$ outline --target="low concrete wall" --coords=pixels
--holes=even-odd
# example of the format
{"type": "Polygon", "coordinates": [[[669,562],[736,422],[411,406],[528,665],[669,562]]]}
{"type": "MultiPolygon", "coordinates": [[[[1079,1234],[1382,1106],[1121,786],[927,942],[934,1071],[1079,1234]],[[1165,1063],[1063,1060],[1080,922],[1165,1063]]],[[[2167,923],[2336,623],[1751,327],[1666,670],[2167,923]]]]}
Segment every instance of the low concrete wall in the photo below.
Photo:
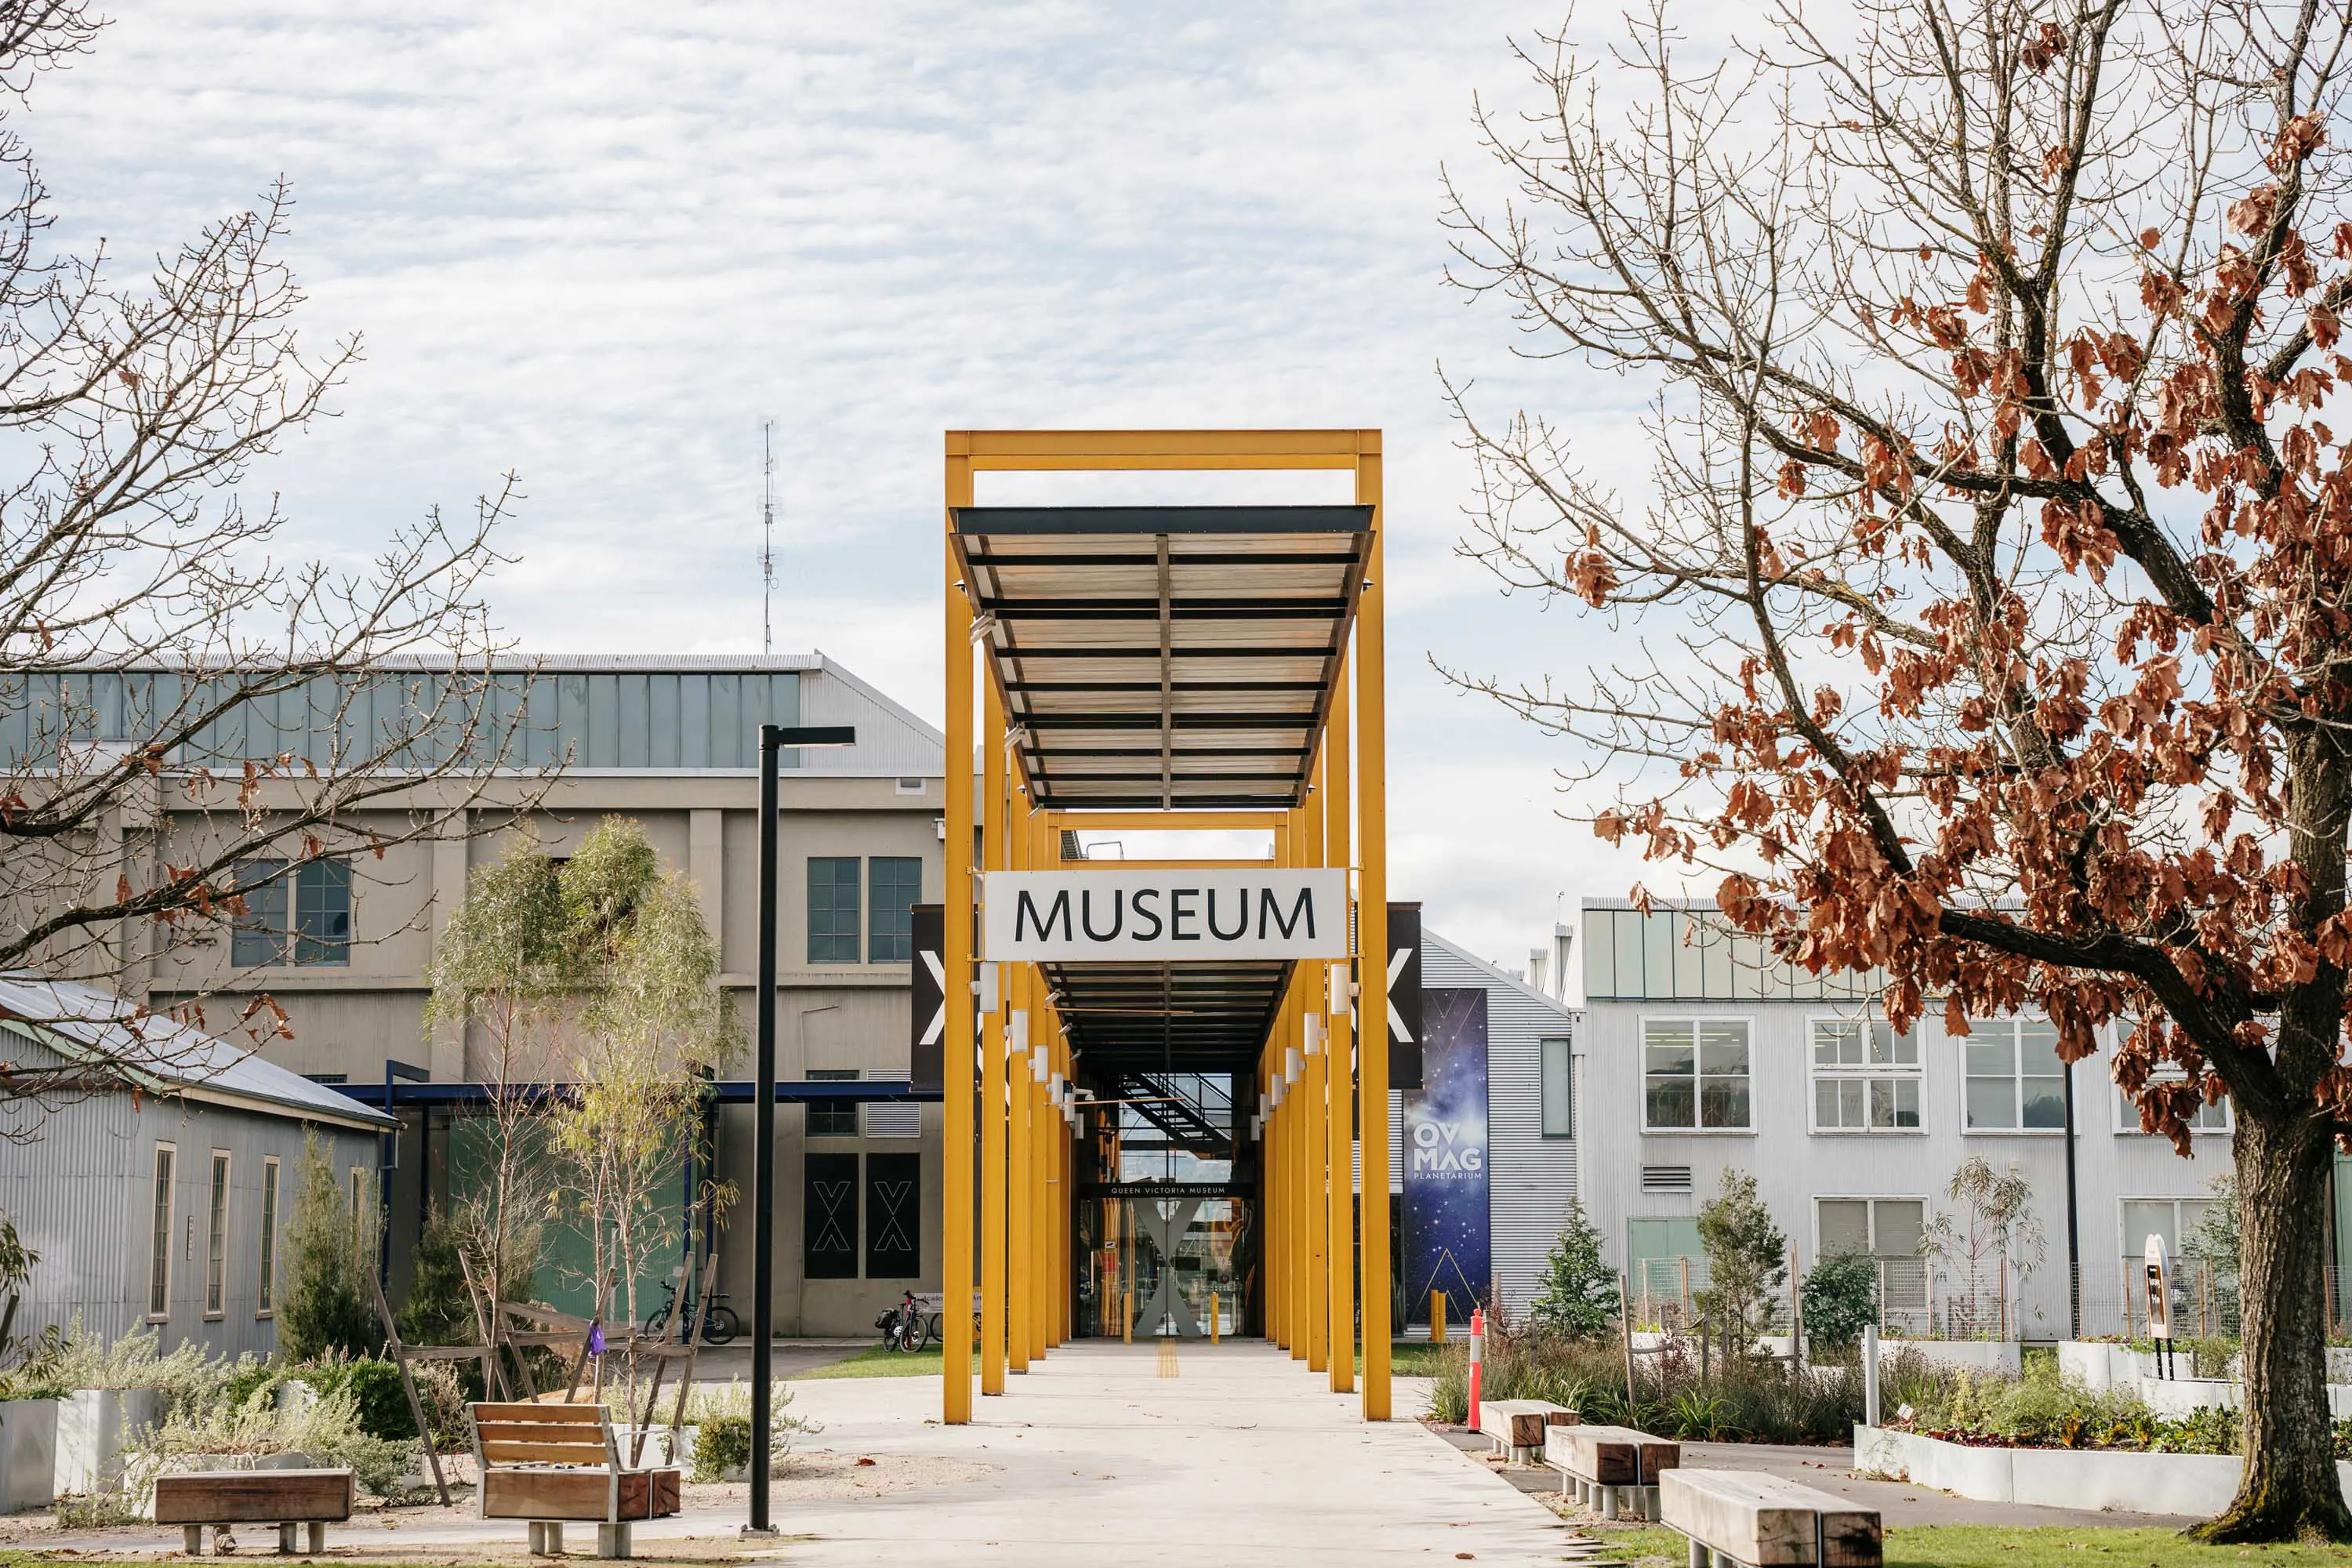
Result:
{"type": "MultiPolygon", "coordinates": [[[[2210,1516],[2226,1507],[2235,1494],[2242,1465],[2236,1456],[1972,1447],[1903,1432],[1857,1426],[1854,1430],[1855,1468],[1861,1473],[1911,1482],[1977,1500],[2146,1513],[2210,1516]]],[[[2336,1465],[2342,1484],[2352,1489],[2352,1461],[2336,1465]]]]}
{"type": "Polygon", "coordinates": [[[54,1501],[57,1464],[56,1450],[59,1400],[46,1399],[0,1402],[0,1512],[47,1505],[54,1501]]]}
{"type": "Polygon", "coordinates": [[[1965,1368],[2018,1375],[2021,1374],[2021,1349],[2017,1342],[1880,1339],[1881,1363],[1907,1351],[1916,1352],[1930,1363],[1940,1367],[1965,1368]]]}
{"type": "Polygon", "coordinates": [[[162,1391],[151,1388],[128,1389],[86,1389],[74,1392],[60,1402],[57,1430],[55,1489],[58,1495],[89,1495],[119,1489],[122,1481],[122,1452],[139,1431],[156,1423],[161,1411],[162,1391]]]}
{"type": "MultiPolygon", "coordinates": [[[[2137,1380],[2137,1390],[2143,1403],[2158,1415],[2179,1418],[2207,1408],[2235,1410],[2242,1405],[2242,1384],[2231,1379],[2157,1378],[2144,1375],[2137,1380]]],[[[2331,1383],[2326,1387],[2332,1421],[2352,1420],[2352,1385],[2331,1383]]]]}
{"type": "Polygon", "coordinates": [[[2058,1363],[2063,1379],[2092,1391],[2103,1391],[2118,1384],[2130,1385],[2145,1372],[2139,1353],[2122,1344],[2101,1342],[2062,1342],[2057,1348],[2058,1363]]]}

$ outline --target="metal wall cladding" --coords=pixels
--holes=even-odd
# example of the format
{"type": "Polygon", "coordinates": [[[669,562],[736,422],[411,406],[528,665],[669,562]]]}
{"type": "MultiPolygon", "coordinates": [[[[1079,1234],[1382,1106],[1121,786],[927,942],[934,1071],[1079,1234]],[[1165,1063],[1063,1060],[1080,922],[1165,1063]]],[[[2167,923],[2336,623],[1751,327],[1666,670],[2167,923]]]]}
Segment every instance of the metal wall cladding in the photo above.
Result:
{"type": "MultiPolygon", "coordinates": [[[[306,1125],[296,1120],[179,1099],[107,1094],[58,1108],[43,1121],[37,1142],[0,1145],[0,1209],[14,1218],[25,1244],[40,1256],[17,1320],[19,1331],[68,1323],[79,1313],[85,1329],[110,1340],[151,1325],[160,1330],[164,1350],[192,1340],[218,1353],[269,1355],[277,1344],[275,1318],[259,1315],[261,1214],[265,1161],[279,1162],[277,1276],[281,1291],[288,1275],[284,1251],[306,1125]],[[155,1148],[160,1142],[174,1145],[167,1313],[158,1321],[148,1317],[155,1148]],[[212,1157],[216,1150],[229,1155],[223,1301],[217,1316],[205,1313],[212,1157]]],[[[373,1177],[378,1141],[366,1132],[317,1125],[313,1129],[342,1181],[355,1166],[373,1177]]]]}
{"type": "MultiPolygon", "coordinates": [[[[1486,991],[1489,1037],[1487,1130],[1491,1264],[1496,1294],[1514,1317],[1523,1314],[1535,1292],[1545,1260],[1578,1189],[1577,1142],[1572,1139],[1545,1138],[1542,1129],[1541,1040],[1573,1037],[1574,1013],[1432,935],[1423,942],[1423,984],[1432,987],[1479,987],[1486,991]]],[[[1572,1101],[1572,1115],[1580,1131],[1584,1107],[1572,1101]]]]}

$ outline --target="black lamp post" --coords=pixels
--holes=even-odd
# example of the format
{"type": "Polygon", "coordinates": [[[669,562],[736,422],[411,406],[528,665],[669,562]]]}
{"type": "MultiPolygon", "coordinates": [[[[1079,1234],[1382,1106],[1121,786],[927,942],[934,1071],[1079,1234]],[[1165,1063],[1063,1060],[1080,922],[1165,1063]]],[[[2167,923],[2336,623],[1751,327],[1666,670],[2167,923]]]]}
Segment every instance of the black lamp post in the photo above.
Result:
{"type": "Polygon", "coordinates": [[[751,1501],[747,1533],[774,1534],[770,1515],[772,1304],[775,1163],[773,1115],[776,1098],[776,995],[779,929],[779,754],[782,749],[853,745],[856,737],[853,727],[787,727],[767,724],[760,726],[759,941],[756,1042],[754,1220],[755,1270],[752,1328],[751,1501]]]}

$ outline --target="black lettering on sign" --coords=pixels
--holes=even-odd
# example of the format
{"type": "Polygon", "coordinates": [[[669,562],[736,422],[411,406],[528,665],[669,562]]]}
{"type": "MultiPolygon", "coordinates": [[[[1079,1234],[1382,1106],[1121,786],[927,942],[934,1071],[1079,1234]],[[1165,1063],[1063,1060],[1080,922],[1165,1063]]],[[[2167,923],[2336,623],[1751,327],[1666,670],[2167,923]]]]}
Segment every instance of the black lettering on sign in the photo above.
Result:
{"type": "Polygon", "coordinates": [[[1146,888],[1138,890],[1131,903],[1132,910],[1138,923],[1135,934],[1137,939],[1142,941],[1155,941],[1160,939],[1164,922],[1157,910],[1146,909],[1146,900],[1157,901],[1162,890],[1155,888],[1146,888]],[[1150,922],[1148,930],[1143,923],[1147,920],[1150,922]]]}
{"type": "Polygon", "coordinates": [[[1091,889],[1081,891],[1080,923],[1087,940],[1105,943],[1116,940],[1121,933],[1124,923],[1125,895],[1123,889],[1112,889],[1111,924],[1107,931],[1097,931],[1093,921],[1091,909],[1092,892],[1091,889]]]}
{"type": "Polygon", "coordinates": [[[1314,940],[1316,936],[1311,889],[1302,887],[1286,920],[1282,914],[1272,889],[1261,889],[1258,936],[1260,941],[1266,940],[1269,921],[1277,927],[1283,939],[1292,939],[1297,926],[1303,920],[1307,940],[1314,940]]]}
{"type": "Polygon", "coordinates": [[[1171,892],[1170,935],[1173,941],[1200,941],[1200,931],[1184,930],[1184,921],[1197,918],[1200,910],[1188,905],[1188,900],[1197,900],[1201,892],[1200,888],[1174,888],[1171,892]]]}
{"type": "Polygon", "coordinates": [[[1219,926],[1216,917],[1217,890],[1212,887],[1207,893],[1207,922],[1211,935],[1219,941],[1231,942],[1240,940],[1247,935],[1249,918],[1249,900],[1247,891],[1244,889],[1238,900],[1241,906],[1239,918],[1231,931],[1219,926]]]}
{"type": "Polygon", "coordinates": [[[1050,940],[1056,921],[1060,925],[1063,941],[1069,941],[1072,937],[1069,891],[1066,889],[1056,893],[1042,921],[1038,917],[1034,903],[1026,889],[1020,891],[1016,899],[1015,942],[1023,941],[1024,931],[1033,926],[1039,940],[1050,940]]]}

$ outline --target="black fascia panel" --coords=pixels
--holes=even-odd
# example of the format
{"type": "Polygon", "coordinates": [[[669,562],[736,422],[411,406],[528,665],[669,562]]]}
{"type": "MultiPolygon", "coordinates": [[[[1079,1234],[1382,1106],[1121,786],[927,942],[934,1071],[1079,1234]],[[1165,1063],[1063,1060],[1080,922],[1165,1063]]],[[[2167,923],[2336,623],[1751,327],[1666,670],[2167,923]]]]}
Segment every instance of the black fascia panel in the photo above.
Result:
{"type": "Polygon", "coordinates": [[[951,509],[958,533],[977,536],[1000,535],[1362,534],[1370,532],[1373,509],[1369,505],[1046,507],[970,507],[951,509]]]}

